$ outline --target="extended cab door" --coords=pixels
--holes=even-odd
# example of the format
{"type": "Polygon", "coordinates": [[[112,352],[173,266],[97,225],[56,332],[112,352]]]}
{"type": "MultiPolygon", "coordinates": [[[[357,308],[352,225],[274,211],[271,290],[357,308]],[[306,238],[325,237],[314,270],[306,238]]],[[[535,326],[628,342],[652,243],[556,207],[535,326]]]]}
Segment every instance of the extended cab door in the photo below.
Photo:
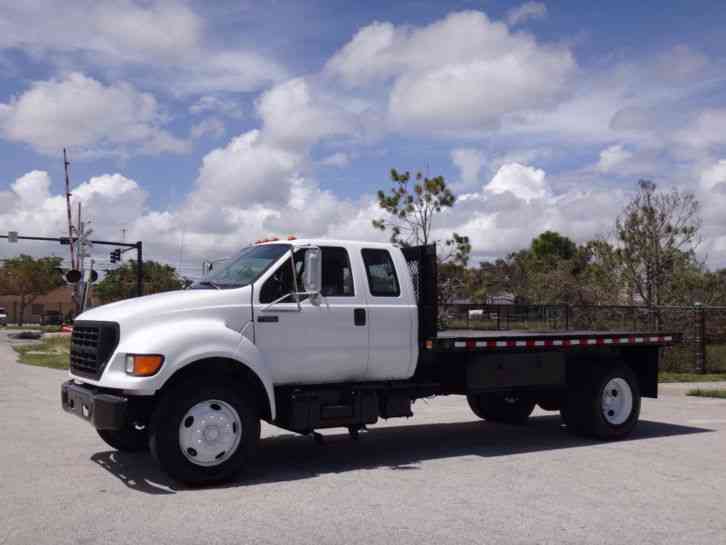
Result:
{"type": "MultiPolygon", "coordinates": [[[[322,289],[318,304],[313,304],[310,298],[301,298],[299,309],[294,297],[293,267],[290,259],[256,283],[254,296],[255,342],[269,366],[274,384],[309,384],[363,380],[367,368],[369,347],[367,314],[361,281],[351,266],[350,255],[344,247],[322,247],[322,289]],[[279,303],[269,304],[287,294],[292,294],[279,303]]],[[[298,290],[302,290],[302,275],[304,263],[304,248],[295,253],[294,270],[297,277],[298,290]]]]}
{"type": "Polygon", "coordinates": [[[405,379],[413,375],[418,354],[417,307],[411,279],[406,262],[400,250],[385,248],[370,248],[362,247],[360,253],[366,279],[366,295],[368,303],[370,350],[367,379],[372,380],[405,379]]]}

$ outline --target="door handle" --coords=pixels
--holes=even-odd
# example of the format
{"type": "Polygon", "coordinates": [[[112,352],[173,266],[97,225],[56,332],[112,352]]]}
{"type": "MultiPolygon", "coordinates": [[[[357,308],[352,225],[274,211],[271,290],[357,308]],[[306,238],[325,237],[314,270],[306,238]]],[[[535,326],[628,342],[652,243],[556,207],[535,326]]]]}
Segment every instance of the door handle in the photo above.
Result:
{"type": "Polygon", "coordinates": [[[260,315],[262,316],[258,316],[257,321],[261,323],[275,323],[279,321],[279,317],[275,315],[260,315]]]}
{"type": "Polygon", "coordinates": [[[354,311],[354,324],[357,326],[366,326],[366,313],[365,309],[361,308],[355,308],[354,311]]]}

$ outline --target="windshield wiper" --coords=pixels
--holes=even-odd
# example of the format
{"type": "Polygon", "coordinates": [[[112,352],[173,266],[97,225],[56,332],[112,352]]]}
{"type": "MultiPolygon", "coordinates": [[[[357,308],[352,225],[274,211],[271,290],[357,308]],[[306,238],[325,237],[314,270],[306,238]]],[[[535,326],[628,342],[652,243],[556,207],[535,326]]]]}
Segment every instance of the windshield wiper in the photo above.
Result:
{"type": "Polygon", "coordinates": [[[208,280],[203,280],[205,281],[200,281],[196,283],[196,286],[208,286],[218,290],[222,289],[219,285],[213,282],[208,280]]]}

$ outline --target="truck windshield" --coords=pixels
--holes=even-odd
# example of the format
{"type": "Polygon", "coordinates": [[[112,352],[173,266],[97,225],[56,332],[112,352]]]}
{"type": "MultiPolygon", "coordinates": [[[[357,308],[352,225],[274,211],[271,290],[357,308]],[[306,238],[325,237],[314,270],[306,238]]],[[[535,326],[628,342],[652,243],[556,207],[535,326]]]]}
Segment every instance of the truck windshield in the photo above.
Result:
{"type": "Polygon", "coordinates": [[[206,277],[192,285],[192,289],[225,289],[241,287],[252,283],[284,254],[290,249],[290,245],[286,244],[270,244],[272,245],[251,246],[242,250],[238,256],[218,270],[210,273],[206,277]]]}

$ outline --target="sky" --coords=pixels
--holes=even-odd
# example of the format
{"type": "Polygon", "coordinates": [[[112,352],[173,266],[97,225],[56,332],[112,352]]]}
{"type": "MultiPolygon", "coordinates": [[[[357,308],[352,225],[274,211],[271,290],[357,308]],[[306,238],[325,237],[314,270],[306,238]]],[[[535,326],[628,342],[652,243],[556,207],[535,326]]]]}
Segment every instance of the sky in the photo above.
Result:
{"type": "MultiPolygon", "coordinates": [[[[375,191],[390,187],[390,168],[444,176],[459,198],[455,207],[435,219],[435,236],[444,240],[454,231],[471,238],[474,262],[518,251],[545,229],[556,230],[579,242],[611,234],[616,217],[644,177],[664,188],[694,192],[701,204],[702,238],[698,251],[710,268],[726,266],[726,3],[719,1],[506,2],[493,0],[380,2],[119,0],[0,1],[0,232],[17,230],[21,235],[58,236],[67,232],[62,149],[68,147],[72,193],[98,238],[144,242],[147,258],[170,263],[189,276],[199,275],[202,260],[229,256],[260,237],[287,236],[381,240],[387,236],[371,228],[371,220],[383,216],[375,203],[375,191]]],[[[0,242],[0,258],[23,253],[66,256],[67,246],[0,242]]],[[[92,250],[99,266],[108,266],[107,248],[92,250]]]]}

